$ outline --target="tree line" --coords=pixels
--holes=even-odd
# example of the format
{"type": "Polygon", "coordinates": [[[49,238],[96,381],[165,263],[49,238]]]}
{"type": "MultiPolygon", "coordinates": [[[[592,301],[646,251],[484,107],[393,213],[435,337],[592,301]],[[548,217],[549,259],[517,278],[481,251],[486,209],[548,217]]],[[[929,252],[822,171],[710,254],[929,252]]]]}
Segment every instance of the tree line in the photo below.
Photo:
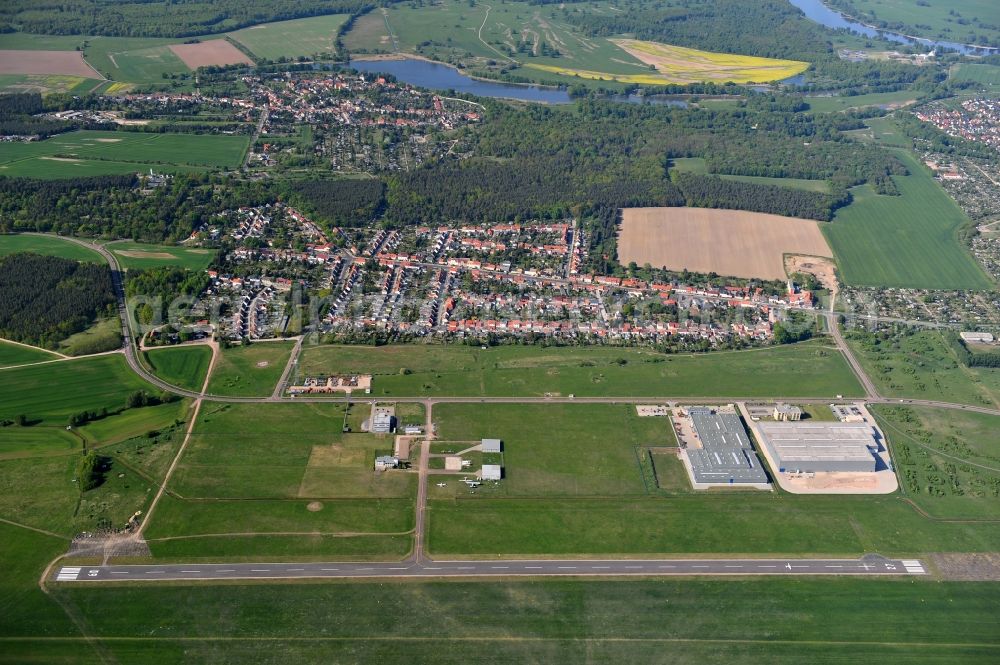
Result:
{"type": "Polygon", "coordinates": [[[68,35],[94,35],[128,37],[186,37],[230,31],[261,23],[332,14],[356,14],[375,6],[367,0],[186,0],[182,2],[150,2],[146,0],[61,0],[57,10],[39,11],[38,3],[27,0],[8,0],[0,5],[0,32],[16,31],[45,34],[68,35]]]}

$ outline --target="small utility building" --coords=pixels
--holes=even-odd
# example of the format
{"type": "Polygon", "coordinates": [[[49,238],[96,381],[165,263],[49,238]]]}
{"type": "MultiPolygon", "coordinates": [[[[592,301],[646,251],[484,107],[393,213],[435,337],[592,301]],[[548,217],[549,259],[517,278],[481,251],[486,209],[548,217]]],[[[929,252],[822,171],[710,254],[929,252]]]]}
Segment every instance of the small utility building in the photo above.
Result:
{"type": "Polygon", "coordinates": [[[499,465],[491,465],[487,464],[482,466],[481,473],[481,480],[490,480],[499,481],[502,477],[502,467],[499,465]]]}
{"type": "Polygon", "coordinates": [[[843,422],[782,422],[758,423],[758,430],[774,463],[780,472],[875,472],[877,465],[876,454],[880,449],[874,428],[867,424],[843,422]]]}
{"type": "Polygon", "coordinates": [[[481,452],[486,453],[500,453],[502,448],[502,441],[499,439],[481,439],[481,452]]]}

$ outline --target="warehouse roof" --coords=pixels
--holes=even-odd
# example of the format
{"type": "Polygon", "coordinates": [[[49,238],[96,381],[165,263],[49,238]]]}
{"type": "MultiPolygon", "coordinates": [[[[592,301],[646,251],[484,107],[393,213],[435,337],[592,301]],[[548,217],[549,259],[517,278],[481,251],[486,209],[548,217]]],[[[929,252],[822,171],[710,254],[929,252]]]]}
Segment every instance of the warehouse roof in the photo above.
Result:
{"type": "Polygon", "coordinates": [[[874,451],[879,450],[873,427],[862,423],[830,422],[815,423],[809,422],[778,423],[764,422],[757,426],[763,437],[765,445],[783,462],[804,461],[870,461],[874,451]]]}
{"type": "Polygon", "coordinates": [[[768,478],[752,447],[741,420],[736,413],[715,410],[705,407],[693,407],[687,410],[703,448],[688,448],[687,455],[690,461],[695,481],[701,483],[768,483],[768,478]]]}

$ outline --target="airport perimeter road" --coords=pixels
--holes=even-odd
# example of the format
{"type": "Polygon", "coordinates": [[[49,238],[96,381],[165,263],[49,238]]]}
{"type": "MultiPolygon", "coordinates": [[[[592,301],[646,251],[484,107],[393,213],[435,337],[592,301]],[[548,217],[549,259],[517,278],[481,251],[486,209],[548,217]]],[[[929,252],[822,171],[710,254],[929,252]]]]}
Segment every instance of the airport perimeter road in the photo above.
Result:
{"type": "Polygon", "coordinates": [[[440,561],[380,563],[262,563],[70,566],[62,566],[53,574],[52,582],[106,582],[258,580],[333,578],[408,578],[546,576],[675,576],[842,575],[855,576],[926,575],[923,564],[917,560],[894,560],[875,555],[869,555],[860,559],[687,559],[665,560],[530,560],[440,561]]]}

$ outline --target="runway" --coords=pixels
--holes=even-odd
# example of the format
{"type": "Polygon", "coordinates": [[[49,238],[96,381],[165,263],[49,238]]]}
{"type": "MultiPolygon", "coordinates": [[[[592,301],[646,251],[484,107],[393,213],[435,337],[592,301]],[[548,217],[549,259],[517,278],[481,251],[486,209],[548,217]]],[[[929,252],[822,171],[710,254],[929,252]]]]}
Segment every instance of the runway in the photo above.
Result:
{"type": "Polygon", "coordinates": [[[877,555],[869,555],[860,559],[667,559],[645,560],[528,560],[385,562],[178,564],[140,565],[64,566],[54,572],[53,582],[117,582],[255,580],[386,578],[581,576],[683,576],[842,575],[857,576],[924,575],[926,571],[921,561],[888,559],[877,555]]]}

